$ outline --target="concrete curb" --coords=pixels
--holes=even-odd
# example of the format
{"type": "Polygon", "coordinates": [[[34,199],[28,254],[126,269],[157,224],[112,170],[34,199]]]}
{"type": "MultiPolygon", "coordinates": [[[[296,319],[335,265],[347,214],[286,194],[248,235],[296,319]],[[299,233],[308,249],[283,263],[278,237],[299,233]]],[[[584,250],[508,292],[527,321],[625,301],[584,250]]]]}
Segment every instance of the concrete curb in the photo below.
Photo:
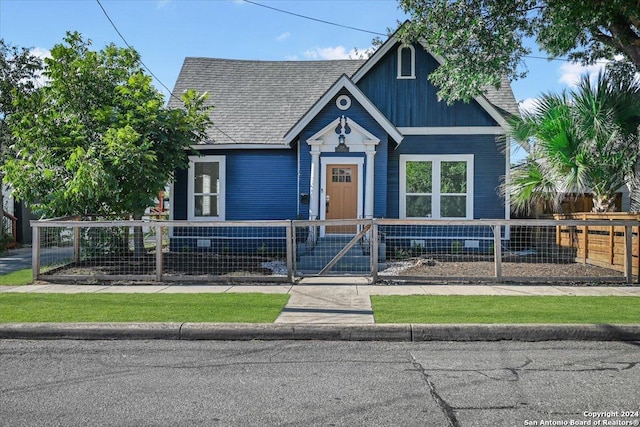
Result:
{"type": "Polygon", "coordinates": [[[175,340],[179,339],[181,323],[12,323],[0,324],[0,339],[33,339],[37,340],[58,339],[87,340],[137,340],[156,339],[175,340]]]}
{"type": "Polygon", "coordinates": [[[640,341],[640,325],[548,324],[369,324],[365,325],[305,324],[180,323],[15,323],[11,324],[0,324],[0,339],[34,339],[38,340],[57,339],[96,340],[149,340],[153,339],[174,340],[323,340],[346,341],[402,341],[406,342],[435,341],[494,341],[503,340],[526,341],[578,340],[587,341],[640,341]]]}
{"type": "Polygon", "coordinates": [[[640,341],[640,324],[632,325],[602,324],[444,324],[440,325],[428,324],[417,324],[412,326],[412,341],[497,341],[501,340],[530,341],[576,340],[585,341],[640,341]]]}

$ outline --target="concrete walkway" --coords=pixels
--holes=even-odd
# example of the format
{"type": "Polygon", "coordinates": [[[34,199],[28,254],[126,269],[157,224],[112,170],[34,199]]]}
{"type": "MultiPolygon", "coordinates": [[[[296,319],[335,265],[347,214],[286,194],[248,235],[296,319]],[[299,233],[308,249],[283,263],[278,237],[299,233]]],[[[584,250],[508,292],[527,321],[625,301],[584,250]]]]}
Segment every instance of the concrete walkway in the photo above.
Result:
{"type": "Polygon", "coordinates": [[[7,274],[19,270],[30,268],[32,267],[32,249],[28,247],[26,248],[11,249],[0,256],[0,274],[7,274]]]}
{"type": "Polygon", "coordinates": [[[275,323],[313,323],[336,324],[374,324],[373,312],[369,295],[359,292],[358,286],[293,286],[290,291],[290,299],[275,323]]]}
{"type": "Polygon", "coordinates": [[[14,287],[0,286],[0,293],[187,293],[286,293],[291,295],[288,303],[276,321],[280,324],[343,324],[356,325],[375,324],[370,299],[370,295],[487,295],[534,296],[538,295],[565,296],[633,296],[640,297],[640,286],[590,287],[534,285],[400,285],[396,286],[359,284],[354,280],[349,284],[327,284],[293,285],[289,284],[255,285],[248,284],[234,285],[79,285],[38,284],[14,287]]]}

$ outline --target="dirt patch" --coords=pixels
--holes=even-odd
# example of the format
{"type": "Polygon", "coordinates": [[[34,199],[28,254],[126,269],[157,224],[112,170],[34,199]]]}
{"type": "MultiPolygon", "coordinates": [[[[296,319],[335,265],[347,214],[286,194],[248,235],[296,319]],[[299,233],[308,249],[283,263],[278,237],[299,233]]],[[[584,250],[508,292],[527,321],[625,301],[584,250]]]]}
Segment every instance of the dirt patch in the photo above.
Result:
{"type": "MultiPolygon", "coordinates": [[[[242,276],[268,276],[273,274],[272,270],[263,266],[263,264],[273,260],[269,258],[257,256],[240,256],[215,254],[177,253],[165,253],[163,257],[163,275],[223,276],[227,275],[242,276]]],[[[155,254],[146,254],[140,257],[126,256],[113,257],[115,256],[94,258],[56,268],[45,273],[49,275],[90,276],[104,276],[108,275],[121,276],[154,275],[156,271],[155,254]]]]}
{"type": "MultiPolygon", "coordinates": [[[[495,277],[495,265],[491,257],[482,257],[449,256],[441,258],[431,257],[422,257],[388,263],[386,269],[379,273],[384,276],[408,276],[441,278],[445,279],[460,278],[490,278],[495,277]]],[[[618,278],[622,280],[624,276],[622,272],[597,266],[573,262],[565,259],[554,262],[538,262],[526,259],[507,259],[502,262],[502,277],[513,277],[533,279],[565,279],[570,280],[574,278],[618,278]]]]}
{"type": "MultiPolygon", "coordinates": [[[[283,261],[275,261],[271,258],[262,256],[245,256],[221,254],[175,253],[164,253],[163,258],[163,275],[169,276],[204,277],[210,276],[237,277],[287,276],[286,267],[283,261]]],[[[431,255],[411,258],[399,261],[390,261],[386,263],[386,268],[379,271],[381,277],[387,279],[398,277],[413,277],[444,282],[449,281],[463,281],[468,278],[492,280],[495,276],[495,266],[491,256],[480,256],[451,255],[443,256],[431,255]]],[[[557,281],[583,283],[594,283],[610,281],[623,282],[624,278],[623,272],[564,259],[548,262],[524,257],[514,258],[505,257],[502,266],[502,277],[507,278],[522,278],[524,282],[557,281]]],[[[95,277],[104,276],[122,276],[132,279],[136,276],[155,276],[155,254],[151,253],[141,257],[121,256],[100,257],[66,265],[45,272],[44,275],[53,279],[57,276],[95,277]]]]}

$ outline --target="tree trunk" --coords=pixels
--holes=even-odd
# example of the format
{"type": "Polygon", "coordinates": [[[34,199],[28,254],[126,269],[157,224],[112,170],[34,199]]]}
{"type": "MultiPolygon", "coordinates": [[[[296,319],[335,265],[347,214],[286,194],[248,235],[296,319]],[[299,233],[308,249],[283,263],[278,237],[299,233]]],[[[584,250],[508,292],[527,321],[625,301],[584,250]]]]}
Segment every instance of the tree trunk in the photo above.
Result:
{"type": "Polygon", "coordinates": [[[611,195],[612,194],[607,194],[601,195],[593,194],[593,205],[592,212],[599,213],[611,212],[615,211],[615,194],[611,195]]]}
{"type": "MultiPolygon", "coordinates": [[[[134,257],[138,258],[143,256],[145,251],[144,250],[144,240],[143,231],[141,226],[134,226],[134,257]]],[[[133,220],[142,220],[142,214],[133,213],[133,220]]]]}

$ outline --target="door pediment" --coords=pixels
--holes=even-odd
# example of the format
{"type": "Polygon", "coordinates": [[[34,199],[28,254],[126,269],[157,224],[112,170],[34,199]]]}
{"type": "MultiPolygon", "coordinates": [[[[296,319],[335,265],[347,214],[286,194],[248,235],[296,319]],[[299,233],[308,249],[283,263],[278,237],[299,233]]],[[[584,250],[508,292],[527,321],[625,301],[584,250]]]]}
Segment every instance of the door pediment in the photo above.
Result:
{"type": "Polygon", "coordinates": [[[374,151],[380,140],[346,115],[338,117],[307,140],[307,143],[312,146],[315,150],[322,152],[336,152],[340,141],[340,136],[344,136],[344,142],[350,152],[361,152],[374,151]]]}

